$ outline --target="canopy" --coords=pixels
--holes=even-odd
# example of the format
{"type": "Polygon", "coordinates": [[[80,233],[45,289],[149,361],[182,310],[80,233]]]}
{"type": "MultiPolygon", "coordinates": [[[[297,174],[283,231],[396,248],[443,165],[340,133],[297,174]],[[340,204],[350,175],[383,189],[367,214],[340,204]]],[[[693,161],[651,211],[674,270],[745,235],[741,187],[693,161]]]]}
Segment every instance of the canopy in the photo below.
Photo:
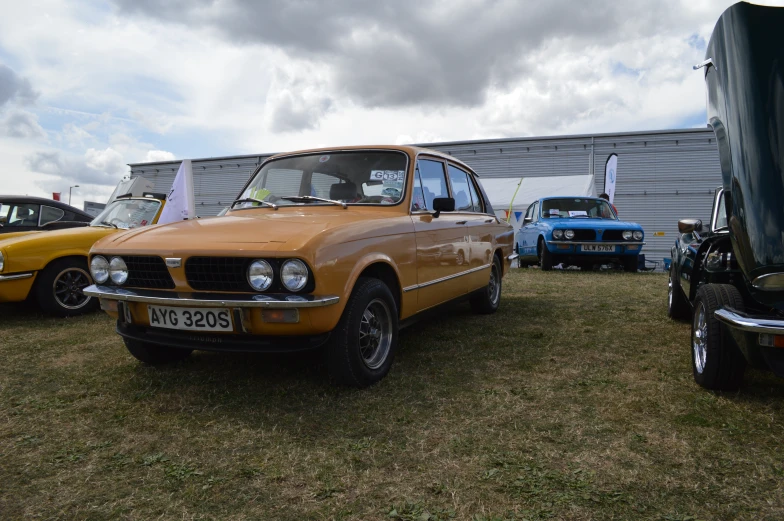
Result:
{"type": "Polygon", "coordinates": [[[481,183],[498,217],[512,224],[516,232],[522,225],[524,214],[529,205],[539,198],[554,196],[596,196],[593,175],[573,175],[571,176],[519,177],[515,178],[480,178],[481,183]]]}

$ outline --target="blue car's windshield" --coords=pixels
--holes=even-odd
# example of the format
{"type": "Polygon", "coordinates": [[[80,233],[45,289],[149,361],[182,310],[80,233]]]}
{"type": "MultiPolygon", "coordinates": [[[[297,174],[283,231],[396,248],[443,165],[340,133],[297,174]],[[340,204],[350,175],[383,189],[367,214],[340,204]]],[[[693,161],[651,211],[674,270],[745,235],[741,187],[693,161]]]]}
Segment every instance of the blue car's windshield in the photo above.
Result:
{"type": "Polygon", "coordinates": [[[542,217],[546,219],[553,218],[596,218],[617,220],[617,217],[608,202],[602,199],[588,198],[560,198],[556,199],[547,199],[542,202],[542,217]]]}

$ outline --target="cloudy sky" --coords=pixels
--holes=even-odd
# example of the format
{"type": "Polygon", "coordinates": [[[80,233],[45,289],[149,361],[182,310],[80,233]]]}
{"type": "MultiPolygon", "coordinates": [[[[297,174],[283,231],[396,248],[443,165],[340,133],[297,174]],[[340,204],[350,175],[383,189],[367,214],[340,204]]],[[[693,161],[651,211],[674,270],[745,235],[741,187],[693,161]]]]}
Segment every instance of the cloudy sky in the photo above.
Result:
{"type": "MultiPolygon", "coordinates": [[[[293,0],[274,2],[255,0],[61,0],[0,1],[0,192],[47,196],[75,185],[72,202],[80,207],[84,199],[103,201],[128,170],[126,163],[282,151],[324,145],[400,143],[691,127],[705,125],[703,78],[690,67],[702,59],[713,25],[730,0],[396,0],[387,2],[359,0],[293,0]]],[[[784,7],[784,1],[760,2],[784,7]]]]}

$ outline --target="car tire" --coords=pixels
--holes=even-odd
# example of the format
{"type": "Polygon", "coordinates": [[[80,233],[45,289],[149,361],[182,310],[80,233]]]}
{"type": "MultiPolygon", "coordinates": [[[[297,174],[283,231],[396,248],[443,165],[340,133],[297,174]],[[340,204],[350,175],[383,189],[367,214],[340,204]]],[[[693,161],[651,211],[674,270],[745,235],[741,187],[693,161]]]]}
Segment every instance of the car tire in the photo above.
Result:
{"type": "Polygon", "coordinates": [[[123,340],[128,351],[133,356],[138,360],[146,364],[155,366],[174,363],[188,358],[191,354],[193,350],[173,348],[132,339],[124,338],[123,340]]]}
{"type": "Polygon", "coordinates": [[[632,256],[626,256],[622,258],[622,262],[623,268],[625,272],[634,273],[638,272],[638,255],[632,256]]]}
{"type": "Polygon", "coordinates": [[[502,285],[502,277],[503,273],[501,263],[498,257],[494,256],[488,285],[475,295],[470,298],[469,302],[473,311],[478,314],[491,314],[496,312],[500,304],[502,285]]]}
{"type": "Polygon", "coordinates": [[[741,312],[745,310],[742,297],[736,287],[726,284],[705,284],[698,290],[694,305],[691,340],[692,348],[692,365],[694,380],[705,389],[734,391],[738,389],[742,381],[746,366],[746,361],[742,354],[730,338],[725,338],[718,320],[714,316],[715,311],[727,306],[741,312]]]}
{"type": "Polygon", "coordinates": [[[538,247],[539,261],[540,267],[542,271],[548,271],[552,270],[553,266],[553,260],[552,255],[549,251],[545,244],[544,240],[540,238],[538,247]]]}
{"type": "Polygon", "coordinates": [[[371,386],[385,377],[391,368],[397,346],[399,326],[397,305],[392,293],[385,283],[375,278],[360,277],[354,288],[341,318],[326,349],[327,365],[331,379],[337,384],[361,388],[371,386]]]}
{"type": "Polygon", "coordinates": [[[72,257],[53,261],[40,272],[36,281],[35,294],[39,307],[46,313],[60,317],[71,317],[94,311],[98,308],[98,299],[83,295],[82,290],[93,283],[88,268],[86,260],[72,257]]]}
{"type": "Polygon", "coordinates": [[[681,288],[680,281],[676,276],[674,279],[674,272],[675,268],[672,263],[669,271],[668,290],[668,316],[673,319],[687,319],[690,315],[690,306],[681,288]]]}

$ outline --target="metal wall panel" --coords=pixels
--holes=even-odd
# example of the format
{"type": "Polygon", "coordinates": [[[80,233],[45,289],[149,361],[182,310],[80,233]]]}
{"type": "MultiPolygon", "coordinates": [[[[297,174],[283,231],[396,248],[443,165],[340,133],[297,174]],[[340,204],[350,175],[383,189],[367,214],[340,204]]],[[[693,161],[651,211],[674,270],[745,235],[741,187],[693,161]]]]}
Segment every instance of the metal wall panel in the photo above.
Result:
{"type": "MultiPolygon", "coordinates": [[[[605,162],[610,153],[618,153],[618,177],[615,201],[621,219],[640,223],[646,231],[646,245],[643,250],[648,260],[658,261],[661,268],[663,257],[670,257],[670,249],[676,238],[678,219],[687,217],[700,218],[705,222],[709,221],[714,191],[721,183],[718,153],[712,130],[706,128],[664,131],[471,141],[427,144],[423,145],[452,155],[470,165],[482,177],[528,177],[590,174],[592,151],[597,194],[603,191],[605,162]]],[[[253,171],[269,154],[193,160],[194,186],[198,214],[202,216],[215,215],[235,198],[253,171]]],[[[140,174],[154,181],[156,191],[168,192],[179,167],[180,161],[130,165],[132,178],[140,174]]]]}

